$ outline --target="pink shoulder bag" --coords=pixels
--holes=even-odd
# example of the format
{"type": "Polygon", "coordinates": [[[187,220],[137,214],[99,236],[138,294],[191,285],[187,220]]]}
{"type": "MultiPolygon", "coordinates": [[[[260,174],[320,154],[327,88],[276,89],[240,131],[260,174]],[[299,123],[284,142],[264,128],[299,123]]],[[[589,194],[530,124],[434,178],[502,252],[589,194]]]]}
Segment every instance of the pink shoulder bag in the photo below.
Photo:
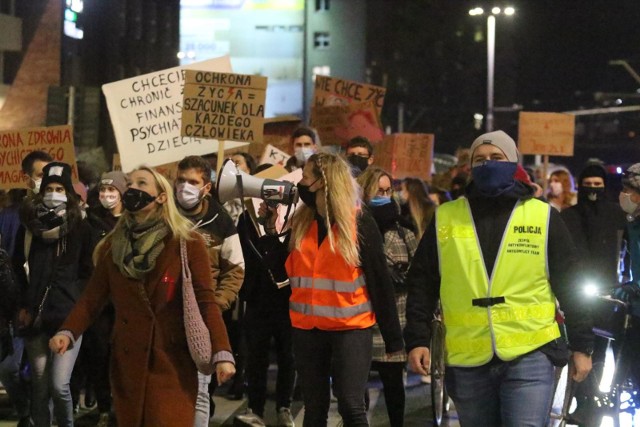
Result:
{"type": "Polygon", "coordinates": [[[210,333],[204,321],[198,306],[193,287],[191,273],[188,264],[187,250],[185,240],[181,238],[180,243],[180,247],[182,267],[183,314],[186,337],[190,354],[199,372],[206,375],[211,375],[215,370],[215,365],[213,362],[213,352],[210,337],[210,333]]]}

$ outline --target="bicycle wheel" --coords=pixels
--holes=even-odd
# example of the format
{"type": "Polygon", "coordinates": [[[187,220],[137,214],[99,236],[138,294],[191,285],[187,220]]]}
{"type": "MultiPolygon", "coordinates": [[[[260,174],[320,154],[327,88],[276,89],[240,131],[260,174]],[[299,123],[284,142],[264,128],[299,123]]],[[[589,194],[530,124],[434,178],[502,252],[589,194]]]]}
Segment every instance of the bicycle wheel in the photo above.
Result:
{"type": "Polygon", "coordinates": [[[431,379],[431,397],[433,412],[433,421],[435,426],[441,426],[443,418],[447,412],[448,406],[448,396],[446,392],[444,380],[445,380],[445,357],[444,328],[440,319],[434,319],[432,322],[430,371],[431,379]]]}

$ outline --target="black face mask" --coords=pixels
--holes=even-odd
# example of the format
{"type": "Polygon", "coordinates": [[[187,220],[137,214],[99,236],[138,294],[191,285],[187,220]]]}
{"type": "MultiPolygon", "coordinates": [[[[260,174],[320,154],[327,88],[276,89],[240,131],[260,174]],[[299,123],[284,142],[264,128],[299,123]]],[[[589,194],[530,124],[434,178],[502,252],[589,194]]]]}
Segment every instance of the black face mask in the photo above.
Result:
{"type": "Polygon", "coordinates": [[[594,203],[599,201],[604,200],[605,187],[586,187],[580,186],[578,190],[578,198],[580,202],[590,202],[594,203]]]}
{"type": "Polygon", "coordinates": [[[320,178],[317,178],[313,183],[309,185],[305,185],[300,183],[297,184],[299,198],[310,208],[315,209],[316,207],[316,196],[315,192],[312,192],[308,189],[315,184],[320,178]]]}
{"type": "Polygon", "coordinates": [[[315,209],[316,205],[316,196],[315,192],[308,191],[310,186],[301,184],[297,184],[299,198],[309,207],[315,209]]]}
{"type": "Polygon", "coordinates": [[[138,189],[128,188],[122,196],[122,202],[125,209],[130,212],[136,212],[145,207],[157,199],[144,191],[138,189]]]}
{"type": "Polygon", "coordinates": [[[360,174],[366,170],[368,166],[368,158],[367,158],[353,154],[347,157],[348,162],[355,168],[359,170],[356,171],[356,175],[360,174]]]}

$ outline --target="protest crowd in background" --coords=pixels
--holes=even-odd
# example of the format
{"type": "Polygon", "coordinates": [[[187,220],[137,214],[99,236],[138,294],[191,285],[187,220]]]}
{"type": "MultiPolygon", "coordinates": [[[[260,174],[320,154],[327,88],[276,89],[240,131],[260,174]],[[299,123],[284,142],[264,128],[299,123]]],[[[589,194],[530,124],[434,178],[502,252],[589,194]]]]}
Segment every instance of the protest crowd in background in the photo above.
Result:
{"type": "MultiPolygon", "coordinates": [[[[71,125],[1,132],[11,155],[20,159],[0,175],[0,284],[4,298],[0,308],[0,379],[10,398],[20,427],[72,426],[80,405],[98,407],[97,426],[207,426],[217,410],[212,396],[225,382],[227,400],[249,399],[235,425],[264,426],[268,417],[281,426],[294,427],[293,401],[304,404],[304,425],[325,427],[332,397],[345,426],[367,426],[368,380],[373,370],[381,379],[390,427],[405,426],[406,378],[410,369],[426,384],[431,383],[431,321],[438,315],[443,323],[447,389],[462,425],[543,425],[549,418],[555,371],[572,361],[570,376],[579,384],[574,422],[583,423],[593,408],[592,365],[603,361],[607,343],[593,336],[590,309],[580,291],[587,276],[631,303],[636,323],[640,286],[640,163],[629,167],[620,182],[597,158],[575,171],[548,161],[548,154],[573,155],[573,120],[550,113],[521,113],[519,140],[498,130],[461,143],[454,156],[438,154],[433,133],[383,133],[380,118],[385,88],[317,75],[310,124],[304,126],[299,119],[264,120],[266,77],[232,75],[228,57],[201,62],[202,71],[164,71],[167,98],[184,96],[182,113],[154,106],[176,117],[158,120],[121,101],[140,86],[140,76],[103,87],[119,150],[110,168],[99,169],[76,159],[71,125]],[[267,392],[270,361],[277,363],[275,400],[267,392]],[[40,150],[21,151],[14,148],[38,135],[40,150]],[[526,164],[523,155],[545,155],[541,165],[526,164]],[[347,84],[354,88],[352,98],[336,91],[347,84]],[[200,85],[225,86],[204,91],[200,85]]],[[[627,347],[628,357],[637,357],[640,338],[627,347]]],[[[630,374],[637,385],[639,372],[634,367],[630,374]]]]}

